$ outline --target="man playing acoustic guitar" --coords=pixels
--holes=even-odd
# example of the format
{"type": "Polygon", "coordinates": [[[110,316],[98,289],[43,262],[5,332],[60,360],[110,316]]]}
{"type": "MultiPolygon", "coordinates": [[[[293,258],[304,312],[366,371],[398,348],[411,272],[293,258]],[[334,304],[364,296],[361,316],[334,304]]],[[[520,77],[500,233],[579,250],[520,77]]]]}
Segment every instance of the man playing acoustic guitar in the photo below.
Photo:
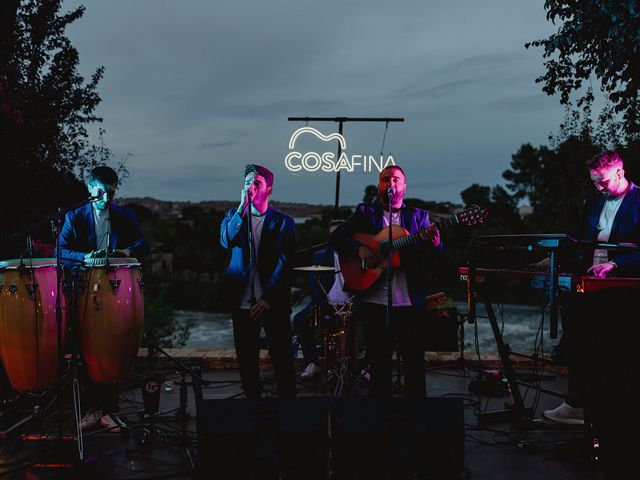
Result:
{"type": "Polygon", "coordinates": [[[438,228],[430,224],[428,213],[423,210],[406,206],[403,201],[406,188],[406,178],[403,169],[396,165],[387,167],[380,173],[378,186],[379,196],[373,204],[360,204],[351,217],[334,231],[330,238],[329,244],[340,254],[342,274],[345,278],[346,288],[355,292],[354,317],[362,320],[365,340],[371,375],[371,391],[373,395],[392,395],[392,355],[396,344],[404,365],[404,394],[410,396],[426,396],[423,340],[419,315],[425,308],[425,299],[430,290],[427,284],[429,260],[443,248],[438,228]],[[388,244],[389,207],[391,211],[392,234],[394,239],[393,253],[391,278],[392,306],[388,325],[386,314],[388,295],[386,287],[387,255],[385,248],[379,249],[380,244],[388,244]]]}

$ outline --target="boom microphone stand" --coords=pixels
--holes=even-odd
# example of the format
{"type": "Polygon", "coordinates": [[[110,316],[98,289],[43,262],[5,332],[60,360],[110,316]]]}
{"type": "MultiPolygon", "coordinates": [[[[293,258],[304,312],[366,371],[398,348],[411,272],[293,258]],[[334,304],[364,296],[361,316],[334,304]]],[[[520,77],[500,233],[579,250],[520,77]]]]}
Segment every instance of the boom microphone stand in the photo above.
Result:
{"type": "MultiPolygon", "coordinates": [[[[392,327],[391,322],[392,320],[391,315],[393,304],[393,294],[391,282],[392,278],[392,264],[393,242],[392,228],[393,230],[391,200],[395,194],[395,190],[392,186],[386,190],[388,210],[388,228],[387,261],[386,283],[387,295],[387,299],[385,325],[389,333],[391,333],[392,327]]],[[[400,357],[399,346],[396,338],[394,341],[394,349],[396,352],[396,381],[395,386],[398,392],[402,392],[401,373],[402,367],[400,357]]]]}
{"type": "Polygon", "coordinates": [[[251,276],[250,281],[250,298],[249,302],[251,306],[255,305],[257,301],[255,294],[254,274],[255,250],[253,235],[252,216],[252,209],[253,205],[251,192],[247,191],[247,200],[248,204],[247,211],[247,222],[248,226],[247,230],[249,250],[249,271],[251,276]]]}

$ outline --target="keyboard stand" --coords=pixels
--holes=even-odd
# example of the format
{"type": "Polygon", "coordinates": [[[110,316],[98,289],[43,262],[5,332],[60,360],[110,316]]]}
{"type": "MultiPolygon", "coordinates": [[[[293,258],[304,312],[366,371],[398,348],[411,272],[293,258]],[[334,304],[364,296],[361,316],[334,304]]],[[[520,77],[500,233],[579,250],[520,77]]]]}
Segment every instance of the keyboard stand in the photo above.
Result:
{"type": "Polygon", "coordinates": [[[478,414],[478,423],[482,425],[495,422],[515,420],[529,420],[533,418],[534,414],[534,410],[529,407],[525,407],[516,377],[509,355],[509,350],[504,342],[492,304],[487,300],[485,295],[481,292],[481,298],[485,307],[496,342],[500,359],[508,382],[514,405],[510,408],[488,412],[482,412],[478,414]]]}

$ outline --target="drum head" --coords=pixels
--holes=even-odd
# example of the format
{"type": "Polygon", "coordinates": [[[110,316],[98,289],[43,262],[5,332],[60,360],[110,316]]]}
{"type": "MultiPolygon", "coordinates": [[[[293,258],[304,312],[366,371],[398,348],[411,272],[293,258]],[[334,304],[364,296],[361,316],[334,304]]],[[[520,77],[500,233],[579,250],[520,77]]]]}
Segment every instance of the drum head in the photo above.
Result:
{"type": "MultiPolygon", "coordinates": [[[[120,267],[135,266],[140,266],[140,262],[134,258],[111,258],[107,259],[110,266],[120,267]]],[[[90,267],[98,267],[106,265],[106,258],[102,257],[100,258],[96,258],[85,260],[84,265],[90,267]]]]}
{"type": "Polygon", "coordinates": [[[56,267],[56,258],[26,258],[24,259],[12,259],[0,261],[0,269],[17,269],[22,265],[27,268],[31,268],[56,267]]]}

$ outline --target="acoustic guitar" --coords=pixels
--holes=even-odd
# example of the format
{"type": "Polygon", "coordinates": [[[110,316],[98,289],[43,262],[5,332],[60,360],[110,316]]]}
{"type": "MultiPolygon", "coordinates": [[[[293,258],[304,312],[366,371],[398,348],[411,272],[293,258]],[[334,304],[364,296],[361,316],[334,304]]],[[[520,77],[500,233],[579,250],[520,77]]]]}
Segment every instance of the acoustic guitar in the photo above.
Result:
{"type": "Polygon", "coordinates": [[[365,265],[359,257],[354,257],[349,255],[339,254],[340,269],[347,289],[357,293],[363,292],[372,287],[387,270],[389,243],[389,228],[391,228],[392,241],[391,246],[392,253],[391,258],[391,265],[392,269],[400,268],[400,250],[409,246],[417,244],[429,239],[429,229],[436,227],[440,230],[457,225],[474,225],[482,223],[488,215],[487,209],[477,206],[473,206],[468,209],[439,222],[434,223],[418,232],[411,234],[404,228],[398,225],[384,228],[376,234],[355,233],[353,238],[370,249],[375,255],[375,261],[365,265]]]}

